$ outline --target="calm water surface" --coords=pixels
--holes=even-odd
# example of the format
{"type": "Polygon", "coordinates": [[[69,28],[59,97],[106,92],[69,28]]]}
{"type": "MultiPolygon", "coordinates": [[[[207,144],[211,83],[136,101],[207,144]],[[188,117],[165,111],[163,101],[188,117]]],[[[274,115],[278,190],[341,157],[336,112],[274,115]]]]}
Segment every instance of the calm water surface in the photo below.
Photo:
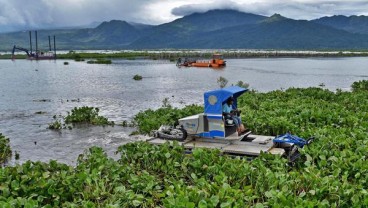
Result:
{"type": "Polygon", "coordinates": [[[53,115],[64,115],[74,107],[87,106],[100,107],[101,114],[118,123],[122,121],[131,119],[137,112],[150,108],[157,108],[161,106],[163,98],[169,98],[169,102],[173,105],[179,107],[189,104],[201,104],[203,100],[203,92],[217,88],[216,78],[222,76],[228,79],[230,84],[241,80],[250,84],[251,88],[262,92],[293,87],[302,87],[317,86],[323,82],[326,88],[333,90],[338,89],[349,90],[351,82],[368,78],[368,58],[310,58],[300,59],[296,58],[264,59],[233,59],[227,61],[228,66],[220,71],[208,68],[177,68],[174,63],[166,61],[138,60],[114,60],[112,65],[90,65],[83,62],[69,61],[69,65],[64,65],[64,60],[50,61],[37,61],[18,60],[14,62],[7,60],[0,60],[0,132],[10,138],[12,149],[20,154],[20,161],[11,160],[10,164],[19,163],[29,160],[49,161],[51,159],[70,164],[75,164],[76,158],[87,148],[93,146],[101,146],[112,156],[117,147],[136,138],[128,137],[133,128],[113,127],[81,127],[71,130],[53,131],[47,129],[48,124],[53,122],[53,115]],[[143,81],[135,81],[131,78],[137,73],[143,76],[143,81]],[[35,114],[41,110],[44,114],[35,114]]]}

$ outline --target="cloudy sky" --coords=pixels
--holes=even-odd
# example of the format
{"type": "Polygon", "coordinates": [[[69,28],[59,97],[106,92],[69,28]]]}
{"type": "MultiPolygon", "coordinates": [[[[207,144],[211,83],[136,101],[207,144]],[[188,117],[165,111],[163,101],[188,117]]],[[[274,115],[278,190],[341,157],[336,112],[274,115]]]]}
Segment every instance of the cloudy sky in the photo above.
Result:
{"type": "Polygon", "coordinates": [[[269,16],[275,13],[279,13],[287,17],[297,19],[312,19],[324,16],[329,16],[337,14],[346,15],[368,15],[368,0],[0,0],[0,28],[25,26],[26,27],[50,27],[71,26],[86,25],[91,23],[111,20],[116,19],[149,24],[159,24],[171,21],[182,16],[195,12],[202,12],[212,9],[219,9],[224,8],[259,14],[269,16]]]}

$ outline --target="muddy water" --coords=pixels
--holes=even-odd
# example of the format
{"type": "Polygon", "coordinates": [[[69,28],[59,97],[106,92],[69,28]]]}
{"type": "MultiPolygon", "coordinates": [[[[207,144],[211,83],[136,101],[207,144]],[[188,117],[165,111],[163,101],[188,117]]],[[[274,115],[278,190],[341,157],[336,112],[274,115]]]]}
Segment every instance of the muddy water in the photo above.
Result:
{"type": "Polygon", "coordinates": [[[64,115],[74,107],[87,106],[100,107],[101,114],[118,123],[124,120],[130,120],[137,112],[150,108],[157,108],[161,106],[163,98],[168,98],[171,104],[178,107],[195,103],[200,105],[203,101],[203,92],[209,90],[217,88],[216,78],[222,76],[228,79],[230,84],[241,80],[250,84],[251,88],[261,91],[267,91],[291,87],[302,87],[317,86],[322,83],[329,89],[334,90],[338,88],[348,90],[353,81],[367,79],[368,75],[368,58],[361,58],[321,59],[311,58],[307,59],[235,59],[227,61],[228,66],[220,71],[207,68],[177,68],[174,64],[167,61],[137,60],[114,60],[112,65],[90,65],[83,62],[75,62],[68,59],[69,65],[63,65],[65,60],[49,61],[37,61],[18,60],[14,62],[7,60],[0,60],[0,132],[10,138],[12,149],[20,154],[20,161],[11,160],[10,164],[21,163],[27,160],[49,161],[51,159],[70,164],[75,164],[76,158],[87,148],[93,146],[102,146],[112,157],[118,146],[137,139],[128,135],[135,129],[119,127],[101,127],[81,126],[71,130],[53,131],[47,129],[48,124],[53,122],[53,115],[64,115]],[[143,81],[135,81],[131,78],[137,73],[143,76],[143,81]]]}

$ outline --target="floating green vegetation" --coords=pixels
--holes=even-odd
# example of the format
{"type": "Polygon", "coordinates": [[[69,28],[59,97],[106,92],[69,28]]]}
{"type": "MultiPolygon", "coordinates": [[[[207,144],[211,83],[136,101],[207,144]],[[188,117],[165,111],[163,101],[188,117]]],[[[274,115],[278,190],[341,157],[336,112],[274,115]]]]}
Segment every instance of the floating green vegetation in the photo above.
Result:
{"type": "Polygon", "coordinates": [[[142,58],[148,58],[150,57],[150,53],[144,52],[124,52],[106,53],[102,53],[104,52],[98,53],[79,53],[72,51],[68,52],[70,53],[64,54],[59,54],[58,57],[60,59],[75,59],[73,60],[80,59],[105,59],[122,58],[129,59],[133,60],[137,58],[137,57],[142,58]]]}
{"type": "MultiPolygon", "coordinates": [[[[243,112],[242,118],[249,128],[260,134],[277,134],[289,131],[302,137],[317,136],[315,142],[301,150],[301,159],[297,161],[294,167],[289,166],[285,158],[264,154],[250,162],[246,159],[222,155],[220,150],[195,149],[189,156],[182,147],[176,143],[157,146],[142,142],[129,143],[118,148],[120,159],[116,161],[108,157],[102,148],[94,147],[79,156],[75,166],[70,166],[53,161],[46,163],[29,161],[20,165],[0,168],[0,207],[177,207],[365,207],[368,203],[368,163],[367,159],[368,145],[368,91],[341,92],[334,92],[317,88],[278,90],[265,93],[249,92],[238,98],[238,106],[243,112]]],[[[178,118],[202,112],[204,108],[197,106],[189,106],[183,109],[168,107],[140,112],[135,118],[141,132],[147,133],[163,124],[174,124],[178,118]]]]}
{"type": "Polygon", "coordinates": [[[245,89],[249,88],[249,83],[244,82],[242,81],[238,81],[235,85],[243,88],[247,88],[245,89]]]}
{"type": "Polygon", "coordinates": [[[0,165],[4,163],[8,160],[9,157],[11,157],[12,153],[9,142],[9,138],[7,138],[0,133],[0,165]]]}
{"type": "Polygon", "coordinates": [[[368,91],[368,80],[362,80],[360,81],[354,82],[351,86],[352,90],[355,91],[368,91]]]}
{"type": "Polygon", "coordinates": [[[139,112],[133,119],[137,126],[138,130],[141,134],[147,134],[154,130],[158,129],[162,125],[166,124],[167,125],[173,125],[177,124],[179,118],[182,118],[188,116],[197,114],[203,112],[203,107],[195,105],[190,105],[183,108],[182,109],[174,108],[168,105],[168,107],[164,107],[157,110],[153,110],[149,109],[145,111],[139,112]]]}
{"type": "Polygon", "coordinates": [[[113,62],[111,60],[105,59],[99,59],[95,60],[91,60],[87,61],[87,64],[110,64],[113,62]]]}
{"type": "Polygon", "coordinates": [[[218,84],[220,88],[224,88],[228,83],[228,80],[224,77],[220,76],[217,80],[217,84],[218,84]]]}
{"type": "Polygon", "coordinates": [[[99,108],[84,106],[82,107],[76,107],[69,112],[67,112],[67,116],[64,117],[60,115],[58,116],[54,115],[53,118],[54,118],[54,122],[50,124],[48,128],[54,130],[67,129],[72,129],[71,123],[72,124],[83,124],[100,125],[104,126],[105,125],[114,125],[114,121],[109,121],[106,117],[100,116],[99,115],[99,108]]]}
{"type": "MultiPolygon", "coordinates": [[[[305,163],[293,168],[288,165],[286,160],[280,157],[264,154],[250,162],[248,160],[221,155],[220,150],[213,150],[195,149],[191,155],[187,155],[182,147],[176,143],[172,145],[166,144],[158,146],[143,142],[135,142],[119,147],[117,152],[121,155],[120,160],[116,161],[108,157],[102,148],[94,147],[79,156],[75,167],[52,161],[46,163],[29,161],[21,165],[2,168],[0,174],[1,193],[0,202],[0,207],[41,207],[47,205],[51,207],[191,207],[320,207],[364,207],[368,201],[366,190],[367,184],[366,162],[357,158],[351,163],[336,167],[339,158],[327,157],[324,153],[313,156],[308,156],[305,163]],[[327,164],[321,168],[318,163],[323,161],[327,164]],[[353,168],[357,163],[360,167],[353,168]],[[346,167],[350,168],[341,172],[346,167]]],[[[352,159],[353,155],[344,156],[348,159],[352,159]]]]}
{"type": "Polygon", "coordinates": [[[15,152],[15,160],[19,160],[20,159],[20,155],[16,150],[15,152]]]}
{"type": "Polygon", "coordinates": [[[65,65],[69,65],[69,62],[64,62],[63,64],[65,65]]]}
{"type": "Polygon", "coordinates": [[[140,75],[136,74],[137,75],[134,75],[133,79],[137,81],[139,81],[143,79],[144,78],[140,75]]]}
{"type": "Polygon", "coordinates": [[[75,58],[77,59],[73,59],[77,62],[84,62],[86,60],[81,58],[75,58]]]}
{"type": "Polygon", "coordinates": [[[135,127],[135,126],[134,122],[130,122],[130,121],[125,120],[123,121],[119,124],[117,125],[124,127],[135,127]]]}
{"type": "Polygon", "coordinates": [[[66,124],[85,123],[95,125],[114,125],[114,121],[110,121],[105,117],[97,115],[99,114],[99,108],[89,107],[85,106],[83,107],[76,107],[70,111],[72,112],[70,114],[68,111],[68,115],[65,118],[65,122],[66,124]]]}
{"type": "Polygon", "coordinates": [[[55,130],[60,130],[64,128],[66,128],[65,124],[63,124],[61,120],[55,120],[53,123],[49,124],[48,129],[55,130]]]}

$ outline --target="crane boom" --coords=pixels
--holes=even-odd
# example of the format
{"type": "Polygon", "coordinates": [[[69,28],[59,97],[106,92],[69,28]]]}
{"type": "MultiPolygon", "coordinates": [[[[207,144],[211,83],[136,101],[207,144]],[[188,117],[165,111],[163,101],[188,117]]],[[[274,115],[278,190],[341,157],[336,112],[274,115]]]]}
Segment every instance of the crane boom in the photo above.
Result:
{"type": "Polygon", "coordinates": [[[15,44],[12,51],[12,56],[13,58],[15,54],[15,50],[18,50],[26,52],[27,56],[30,57],[31,55],[29,52],[29,50],[21,47],[17,47],[15,44]]]}

